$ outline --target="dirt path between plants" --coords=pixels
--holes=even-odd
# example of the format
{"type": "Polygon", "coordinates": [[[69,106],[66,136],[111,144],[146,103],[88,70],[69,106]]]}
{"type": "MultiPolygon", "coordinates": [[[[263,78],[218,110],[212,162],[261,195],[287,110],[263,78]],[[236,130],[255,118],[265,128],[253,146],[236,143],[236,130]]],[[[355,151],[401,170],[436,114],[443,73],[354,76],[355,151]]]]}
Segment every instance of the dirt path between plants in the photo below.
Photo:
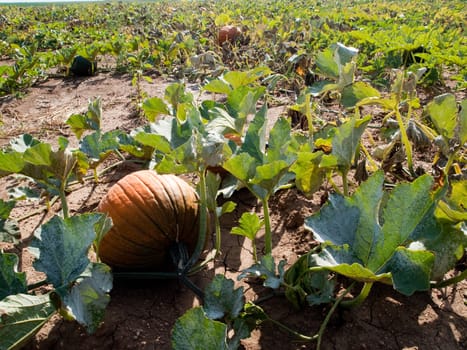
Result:
{"type": "MultiPolygon", "coordinates": [[[[383,285],[375,285],[368,300],[360,308],[335,313],[325,333],[322,349],[403,349],[450,350],[467,349],[467,280],[455,286],[406,297],[383,285]]],[[[95,334],[89,335],[75,323],[54,316],[25,349],[163,349],[171,349],[171,330],[177,318],[190,308],[199,304],[194,294],[175,280],[137,281],[116,280],[111,295],[111,302],[107,309],[104,323],[95,334]]],[[[5,145],[14,137],[28,132],[42,140],[55,144],[59,135],[73,139],[71,131],[64,122],[72,113],[84,113],[87,109],[88,99],[100,96],[103,102],[103,129],[120,129],[129,131],[144,122],[135,114],[135,90],[129,76],[115,76],[101,73],[94,77],[75,79],[51,79],[33,88],[21,99],[4,98],[0,103],[0,112],[2,123],[0,144],[5,145]]],[[[274,235],[274,256],[292,263],[312,245],[314,239],[303,227],[304,218],[318,211],[326,191],[317,192],[312,198],[305,198],[295,190],[278,192],[271,201],[272,220],[274,235]]],[[[243,286],[247,300],[268,296],[270,292],[254,281],[236,281],[239,271],[253,264],[250,243],[238,236],[230,235],[230,231],[244,211],[261,211],[259,205],[247,192],[241,191],[233,198],[238,204],[236,210],[222,218],[222,256],[205,270],[192,277],[193,281],[201,287],[206,285],[215,274],[223,274],[235,280],[238,286],[243,286]]],[[[308,307],[297,311],[281,296],[272,296],[260,304],[271,317],[304,334],[316,333],[329,307],[308,307]]],[[[123,165],[107,173],[98,184],[88,183],[74,187],[68,198],[72,214],[93,211],[110,186],[127,173],[137,170],[137,166],[123,165]]],[[[317,344],[300,341],[271,323],[264,323],[241,343],[246,350],[269,349],[314,349],[317,344]]],[[[48,213],[43,202],[23,202],[14,209],[13,216],[21,219],[20,226],[23,240],[31,236],[38,225],[60,209],[55,203],[48,213]],[[45,210],[30,217],[24,217],[39,208],[45,210]]],[[[31,257],[25,247],[20,251],[7,244],[0,244],[5,251],[15,252],[21,255],[20,270],[25,271],[29,282],[39,280],[42,276],[33,270],[31,257]]],[[[143,88],[149,96],[163,96],[164,89],[170,82],[156,79],[154,84],[144,84],[143,88]]],[[[18,179],[7,177],[0,181],[1,198],[6,199],[8,190],[18,185],[18,179]]],[[[272,121],[286,110],[285,105],[271,108],[269,117],[272,121]]],[[[188,88],[198,99],[199,87],[189,84],[188,88]]]]}

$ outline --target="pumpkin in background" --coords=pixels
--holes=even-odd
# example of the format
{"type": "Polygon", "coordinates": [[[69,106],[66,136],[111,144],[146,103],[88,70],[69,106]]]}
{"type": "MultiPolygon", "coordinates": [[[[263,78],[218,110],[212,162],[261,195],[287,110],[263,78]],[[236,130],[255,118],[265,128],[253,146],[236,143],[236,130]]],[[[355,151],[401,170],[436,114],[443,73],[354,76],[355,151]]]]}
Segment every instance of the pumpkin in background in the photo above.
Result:
{"type": "Polygon", "coordinates": [[[150,170],[141,170],[130,174],[121,179],[111,187],[98,206],[98,211],[105,213],[113,220],[113,226],[109,232],[105,234],[99,245],[99,255],[102,261],[113,267],[128,269],[165,269],[170,262],[169,247],[177,242],[185,243],[190,253],[194,250],[198,239],[199,225],[199,201],[196,191],[185,181],[174,175],[160,175],[150,170]]]}
{"type": "Polygon", "coordinates": [[[235,26],[227,25],[222,27],[221,27],[218,32],[218,44],[221,45],[225,42],[229,42],[232,43],[238,39],[240,39],[241,33],[241,29],[235,26]]]}

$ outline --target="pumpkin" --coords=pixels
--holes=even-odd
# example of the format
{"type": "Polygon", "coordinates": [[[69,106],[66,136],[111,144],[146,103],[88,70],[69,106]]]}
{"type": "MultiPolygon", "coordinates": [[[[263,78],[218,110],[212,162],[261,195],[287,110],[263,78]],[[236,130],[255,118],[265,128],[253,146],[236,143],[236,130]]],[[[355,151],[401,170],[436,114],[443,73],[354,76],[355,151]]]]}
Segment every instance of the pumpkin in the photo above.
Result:
{"type": "Polygon", "coordinates": [[[218,44],[221,45],[225,42],[230,42],[232,43],[241,37],[241,31],[238,27],[230,25],[226,25],[226,26],[221,27],[218,32],[218,44]]]}
{"type": "Polygon", "coordinates": [[[102,261],[113,267],[128,269],[166,269],[170,262],[169,248],[176,243],[181,242],[185,243],[190,253],[194,250],[198,239],[199,225],[199,201],[196,191],[185,181],[174,175],[160,175],[150,170],[140,170],[125,176],[110,188],[107,194],[103,197],[98,206],[98,211],[106,214],[112,219],[113,225],[109,232],[103,237],[99,245],[99,255],[102,261]]]}

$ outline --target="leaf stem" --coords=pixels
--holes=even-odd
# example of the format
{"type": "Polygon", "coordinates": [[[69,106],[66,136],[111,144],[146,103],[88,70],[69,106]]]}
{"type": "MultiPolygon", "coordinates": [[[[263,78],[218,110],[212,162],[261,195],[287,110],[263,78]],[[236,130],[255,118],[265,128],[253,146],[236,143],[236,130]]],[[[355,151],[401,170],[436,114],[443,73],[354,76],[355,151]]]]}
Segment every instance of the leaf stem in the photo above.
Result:
{"type": "Polygon", "coordinates": [[[199,229],[199,234],[197,244],[194,251],[192,255],[187,263],[186,268],[189,269],[192,267],[199,258],[202,252],[203,248],[205,244],[207,227],[207,199],[206,178],[206,174],[205,169],[201,169],[199,172],[200,209],[199,220],[200,220],[199,229]]]}
{"type": "Polygon", "coordinates": [[[318,333],[314,336],[317,337],[317,345],[316,350],[320,350],[323,335],[326,328],[330,320],[332,315],[335,311],[340,303],[341,303],[343,299],[349,292],[354,285],[355,283],[354,281],[336,300],[331,308],[327,314],[323,322],[320,327],[318,333]]]}
{"type": "Polygon", "coordinates": [[[448,286],[459,282],[467,278],[467,270],[464,270],[458,275],[454,277],[435,283],[430,286],[433,288],[443,288],[448,286]]]}
{"type": "Polygon", "coordinates": [[[405,125],[402,116],[398,110],[396,110],[395,113],[396,119],[399,125],[399,128],[401,136],[401,140],[404,146],[405,151],[407,156],[408,167],[411,174],[411,176],[415,174],[413,166],[412,148],[407,134],[405,125]]]}
{"type": "MultiPolygon", "coordinates": [[[[342,302],[342,306],[346,308],[352,308],[361,305],[368,296],[373,285],[373,282],[365,282],[359,295],[351,300],[342,302]]],[[[347,291],[346,294],[348,293],[347,291]]]]}
{"type": "Polygon", "coordinates": [[[265,255],[273,254],[272,253],[272,236],[270,220],[269,211],[268,197],[267,197],[262,201],[263,203],[263,210],[265,229],[265,255]]]}

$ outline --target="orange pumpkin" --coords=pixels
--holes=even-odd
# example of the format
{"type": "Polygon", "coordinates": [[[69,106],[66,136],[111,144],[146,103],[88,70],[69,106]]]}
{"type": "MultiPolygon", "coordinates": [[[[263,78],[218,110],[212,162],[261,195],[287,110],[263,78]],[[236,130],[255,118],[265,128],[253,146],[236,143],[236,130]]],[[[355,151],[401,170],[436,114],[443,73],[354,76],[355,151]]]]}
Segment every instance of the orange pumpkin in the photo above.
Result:
{"type": "Polygon", "coordinates": [[[150,170],[142,170],[129,174],[113,185],[99,204],[98,211],[108,214],[113,222],[113,227],[102,239],[99,246],[99,255],[102,261],[113,267],[128,269],[165,269],[170,261],[169,252],[169,247],[178,241],[186,244],[190,253],[194,250],[198,239],[199,225],[199,201],[196,191],[185,181],[174,175],[160,175],[150,170]]]}
{"type": "Polygon", "coordinates": [[[225,42],[229,42],[233,43],[235,41],[240,38],[241,32],[240,28],[231,25],[227,25],[222,27],[221,27],[218,32],[218,44],[221,45],[225,42]]]}

